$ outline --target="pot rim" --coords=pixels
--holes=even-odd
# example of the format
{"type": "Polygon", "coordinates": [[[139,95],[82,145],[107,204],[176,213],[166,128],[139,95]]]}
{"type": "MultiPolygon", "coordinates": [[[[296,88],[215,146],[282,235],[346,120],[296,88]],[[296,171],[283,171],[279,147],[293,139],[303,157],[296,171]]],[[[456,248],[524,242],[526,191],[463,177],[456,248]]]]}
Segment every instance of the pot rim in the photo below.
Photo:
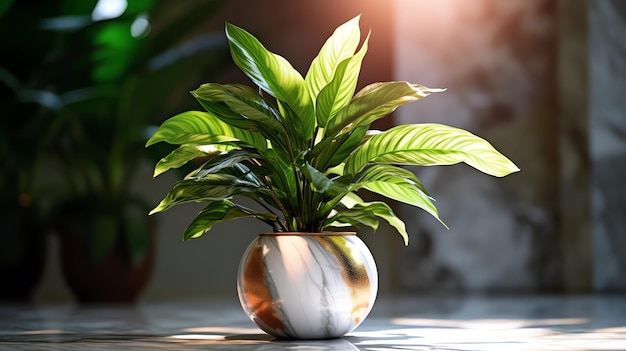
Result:
{"type": "Polygon", "coordinates": [[[355,232],[347,232],[349,231],[341,232],[326,231],[322,232],[276,232],[260,233],[259,236],[355,236],[358,234],[355,232]]]}

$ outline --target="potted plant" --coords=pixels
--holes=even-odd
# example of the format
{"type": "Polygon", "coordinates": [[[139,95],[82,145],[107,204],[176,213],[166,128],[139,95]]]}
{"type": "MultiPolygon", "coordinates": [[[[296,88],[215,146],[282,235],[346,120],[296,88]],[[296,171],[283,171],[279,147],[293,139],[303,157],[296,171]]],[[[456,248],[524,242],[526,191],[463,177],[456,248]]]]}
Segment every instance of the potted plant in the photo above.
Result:
{"type": "Polygon", "coordinates": [[[271,226],[271,233],[260,233],[243,255],[239,269],[238,292],[244,310],[259,327],[269,334],[283,338],[328,338],[340,336],[354,329],[369,313],[377,293],[377,273],[373,258],[361,240],[352,232],[335,232],[346,226],[364,225],[376,229],[380,219],[387,221],[408,241],[405,225],[384,201],[363,201],[356,191],[365,190],[423,209],[439,220],[433,200],[414,173],[399,165],[434,166],[464,162],[487,174],[500,177],[518,171],[517,167],[485,140],[467,131],[439,124],[413,124],[397,126],[385,131],[369,130],[371,123],[387,115],[403,104],[418,100],[440,90],[400,81],[373,83],[354,94],[362,60],[367,49],[369,35],[357,51],[360,41],[359,16],[337,28],[323,46],[304,78],[283,58],[267,50],[254,36],[233,24],[225,24],[233,60],[259,89],[237,84],[203,84],[192,93],[206,111],[187,111],[167,119],[148,141],[147,147],[161,141],[180,146],[156,164],[155,176],[200,157],[207,161],[176,183],[152,213],[161,212],[181,203],[204,202],[206,206],[189,225],[183,235],[184,239],[198,238],[216,223],[252,216],[271,226]],[[259,207],[246,207],[236,200],[240,197],[252,199],[259,207]]]}
{"type": "MultiPolygon", "coordinates": [[[[14,2],[9,11],[6,33],[19,26],[26,17],[29,21],[23,30],[34,38],[25,44],[22,37],[7,35],[16,52],[12,71],[30,70],[24,80],[36,86],[42,101],[48,103],[45,116],[31,115],[16,115],[16,120],[27,122],[42,118],[54,128],[31,129],[46,135],[45,160],[46,181],[54,188],[54,197],[47,199],[52,209],[49,219],[60,241],[62,271],[65,279],[75,297],[82,302],[129,302],[135,300],[149,281],[154,259],[154,220],[147,216],[148,206],[140,193],[133,188],[133,181],[141,168],[147,161],[143,146],[146,132],[157,112],[164,109],[165,98],[172,95],[162,86],[173,86],[193,77],[200,70],[207,72],[223,68],[219,53],[228,51],[226,43],[189,34],[210,15],[219,9],[222,1],[205,3],[178,2],[176,14],[171,13],[171,4],[146,0],[134,1],[120,11],[79,0],[50,1],[38,11],[32,12],[32,4],[14,2]],[[193,50],[179,46],[193,38],[193,50]]],[[[30,141],[23,135],[15,135],[26,146],[37,146],[40,141],[35,135],[30,141]]],[[[23,147],[15,142],[13,153],[44,149],[23,147]]]]}

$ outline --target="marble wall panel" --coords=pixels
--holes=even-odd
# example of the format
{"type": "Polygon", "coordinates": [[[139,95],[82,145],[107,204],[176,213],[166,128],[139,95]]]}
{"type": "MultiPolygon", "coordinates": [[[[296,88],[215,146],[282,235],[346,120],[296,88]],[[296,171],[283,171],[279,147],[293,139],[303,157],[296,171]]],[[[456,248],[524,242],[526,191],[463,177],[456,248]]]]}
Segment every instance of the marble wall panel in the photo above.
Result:
{"type": "Polygon", "coordinates": [[[439,122],[467,129],[489,140],[521,168],[521,172],[502,179],[490,177],[463,165],[448,167],[414,169],[436,200],[442,219],[449,225],[450,231],[418,209],[401,206],[400,215],[407,220],[412,242],[404,254],[400,272],[402,288],[409,291],[525,291],[552,290],[560,288],[561,270],[557,224],[559,160],[557,95],[556,90],[556,0],[513,1],[481,0],[470,1],[444,0],[434,2],[400,1],[396,3],[396,79],[407,80],[433,87],[446,87],[447,91],[400,109],[395,113],[399,123],[439,122]]]}

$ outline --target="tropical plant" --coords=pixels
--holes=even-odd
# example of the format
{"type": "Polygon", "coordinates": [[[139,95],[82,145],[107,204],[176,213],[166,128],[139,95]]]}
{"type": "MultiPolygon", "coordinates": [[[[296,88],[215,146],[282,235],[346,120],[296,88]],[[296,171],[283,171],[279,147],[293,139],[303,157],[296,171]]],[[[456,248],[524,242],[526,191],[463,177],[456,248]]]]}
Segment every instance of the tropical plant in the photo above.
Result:
{"type": "Polygon", "coordinates": [[[184,232],[184,239],[199,237],[217,223],[244,217],[253,217],[267,223],[274,231],[319,232],[333,227],[363,225],[376,229],[381,219],[385,220],[408,241],[405,225],[384,201],[363,201],[356,191],[363,189],[422,209],[439,219],[433,200],[414,173],[399,166],[406,165],[429,166],[465,163],[489,175],[500,177],[518,171],[517,167],[485,140],[467,131],[440,124],[411,124],[397,126],[385,131],[369,130],[373,122],[390,114],[399,106],[441,91],[402,81],[381,82],[368,85],[355,94],[361,64],[368,47],[369,33],[360,47],[359,15],[337,28],[320,50],[304,78],[284,58],[269,51],[251,34],[228,22],[225,29],[233,60],[259,89],[239,84],[204,84],[191,93],[206,111],[187,111],[165,120],[145,146],[165,142],[180,146],[156,164],[154,176],[183,165],[199,157],[208,159],[202,165],[177,182],[151,214],[164,211],[178,204],[193,202],[207,203],[184,232]],[[234,197],[248,198],[259,204],[259,208],[246,207],[234,197]]]}
{"type": "MultiPolygon", "coordinates": [[[[220,9],[223,1],[200,2],[194,1],[178,2],[176,14],[171,13],[171,4],[164,1],[145,0],[129,2],[126,8],[116,13],[98,12],[104,2],[75,0],[52,1],[45,11],[32,14],[34,35],[45,35],[50,45],[37,47],[40,51],[33,80],[45,87],[44,94],[56,103],[46,116],[55,129],[46,148],[48,161],[60,175],[52,205],[55,210],[51,215],[58,232],[72,232],[87,244],[89,254],[94,262],[99,262],[109,253],[119,247],[134,261],[139,261],[146,253],[151,243],[146,202],[141,195],[133,193],[132,182],[146,156],[143,147],[146,131],[166,104],[164,99],[173,93],[162,86],[173,87],[192,78],[198,71],[215,72],[226,66],[220,54],[227,52],[226,40],[217,41],[210,35],[192,35],[198,26],[220,9]]],[[[32,12],[26,3],[20,7],[32,12]]]]}

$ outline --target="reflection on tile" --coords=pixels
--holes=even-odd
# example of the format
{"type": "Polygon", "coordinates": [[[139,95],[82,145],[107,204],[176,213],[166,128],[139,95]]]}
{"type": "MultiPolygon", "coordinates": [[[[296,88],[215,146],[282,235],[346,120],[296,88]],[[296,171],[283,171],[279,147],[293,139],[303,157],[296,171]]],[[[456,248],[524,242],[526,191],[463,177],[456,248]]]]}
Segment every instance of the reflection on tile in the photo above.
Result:
{"type": "Polygon", "coordinates": [[[343,338],[320,341],[288,341],[276,339],[263,333],[246,318],[236,301],[209,300],[205,301],[172,301],[141,304],[137,306],[88,307],[60,306],[0,307],[0,350],[156,350],[160,349],[211,350],[294,350],[301,351],[348,350],[388,351],[409,350],[591,350],[624,350],[626,346],[626,296],[584,296],[575,298],[559,297],[505,297],[455,298],[453,302],[445,298],[404,298],[380,301],[376,310],[358,329],[343,338]]]}
{"type": "Polygon", "coordinates": [[[542,326],[551,325],[555,326],[562,325],[566,325],[585,324],[589,322],[589,319],[585,318],[535,319],[493,319],[457,320],[433,319],[407,318],[392,318],[389,323],[396,325],[406,325],[428,327],[449,327],[473,329],[507,329],[542,326]]]}

